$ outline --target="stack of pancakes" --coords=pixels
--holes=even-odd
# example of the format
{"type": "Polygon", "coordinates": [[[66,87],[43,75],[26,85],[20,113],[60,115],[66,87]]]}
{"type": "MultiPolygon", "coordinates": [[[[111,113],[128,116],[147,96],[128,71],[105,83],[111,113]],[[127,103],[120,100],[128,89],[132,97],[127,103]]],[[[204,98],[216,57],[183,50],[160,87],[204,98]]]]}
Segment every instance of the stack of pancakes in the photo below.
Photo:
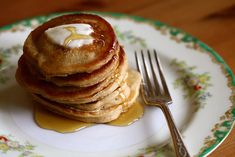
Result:
{"type": "Polygon", "coordinates": [[[55,113],[74,119],[85,122],[104,123],[109,122],[119,117],[121,113],[127,111],[131,106],[138,95],[140,83],[140,77],[139,73],[133,70],[128,70],[127,58],[123,49],[119,45],[114,32],[110,24],[100,17],[95,15],[85,14],[75,14],[71,15],[66,15],[55,18],[43,24],[30,33],[24,44],[23,53],[19,60],[16,74],[16,78],[19,84],[25,88],[33,97],[37,101],[39,105],[55,113]],[[92,43],[86,44],[79,47],[70,47],[56,43],[46,32],[52,28],[67,26],[71,27],[74,24],[88,24],[93,30],[89,38],[93,39],[92,43]]]}

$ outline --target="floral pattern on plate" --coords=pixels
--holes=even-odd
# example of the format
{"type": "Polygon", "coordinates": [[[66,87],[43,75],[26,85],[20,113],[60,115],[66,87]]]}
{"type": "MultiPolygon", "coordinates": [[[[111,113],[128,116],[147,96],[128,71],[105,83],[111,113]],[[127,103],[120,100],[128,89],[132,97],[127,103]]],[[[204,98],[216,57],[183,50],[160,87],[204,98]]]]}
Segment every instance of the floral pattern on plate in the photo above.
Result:
{"type": "Polygon", "coordinates": [[[33,152],[35,146],[32,145],[28,142],[27,142],[24,144],[18,143],[20,142],[12,139],[14,138],[10,135],[8,136],[4,135],[1,135],[0,138],[0,151],[5,154],[9,153],[10,152],[19,152],[18,157],[44,157],[33,152]]]}

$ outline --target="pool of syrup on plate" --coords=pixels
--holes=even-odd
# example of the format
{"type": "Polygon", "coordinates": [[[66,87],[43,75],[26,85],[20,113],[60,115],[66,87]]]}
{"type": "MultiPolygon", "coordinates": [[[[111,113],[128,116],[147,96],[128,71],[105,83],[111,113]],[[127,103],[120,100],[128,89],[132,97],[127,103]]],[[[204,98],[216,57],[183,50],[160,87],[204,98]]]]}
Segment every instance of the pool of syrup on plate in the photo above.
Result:
{"type": "MultiPolygon", "coordinates": [[[[59,115],[55,114],[40,107],[36,106],[34,110],[34,117],[37,124],[42,128],[50,130],[53,130],[57,132],[64,133],[75,132],[87,127],[97,124],[92,123],[88,123],[82,122],[75,120],[69,119],[59,115]]],[[[144,113],[144,106],[137,101],[132,105],[132,107],[128,109],[129,110],[125,112],[120,115],[119,118],[106,124],[108,125],[119,126],[127,126],[133,123],[142,117],[144,113]]]]}

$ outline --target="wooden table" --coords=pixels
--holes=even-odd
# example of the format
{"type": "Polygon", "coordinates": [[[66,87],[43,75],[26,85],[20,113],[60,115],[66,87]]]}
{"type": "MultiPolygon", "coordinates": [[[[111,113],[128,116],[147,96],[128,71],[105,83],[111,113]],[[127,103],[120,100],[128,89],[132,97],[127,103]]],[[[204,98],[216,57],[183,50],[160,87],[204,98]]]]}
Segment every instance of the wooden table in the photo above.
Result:
{"type": "MultiPolygon", "coordinates": [[[[54,12],[73,11],[91,10],[95,11],[118,12],[145,17],[145,18],[156,19],[182,29],[206,43],[218,52],[232,69],[235,74],[235,0],[196,0],[192,1],[184,0],[114,0],[57,0],[53,1],[35,0],[2,0],[0,7],[0,26],[12,23],[18,20],[38,15],[50,13],[54,12]]],[[[235,128],[221,146],[212,153],[209,157],[230,157],[235,156],[235,128]]]]}

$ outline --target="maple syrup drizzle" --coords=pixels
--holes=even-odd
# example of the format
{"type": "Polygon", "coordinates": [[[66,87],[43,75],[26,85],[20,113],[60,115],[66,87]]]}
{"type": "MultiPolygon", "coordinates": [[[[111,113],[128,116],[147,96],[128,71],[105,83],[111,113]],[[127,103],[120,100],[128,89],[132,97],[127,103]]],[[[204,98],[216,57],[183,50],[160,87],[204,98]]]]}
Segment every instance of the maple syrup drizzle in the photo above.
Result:
{"type": "MultiPolygon", "coordinates": [[[[64,133],[75,132],[87,127],[94,125],[96,124],[92,123],[88,123],[82,122],[75,120],[69,119],[65,117],[55,114],[40,107],[36,106],[34,110],[34,117],[37,124],[42,128],[50,130],[53,130],[57,132],[64,133]]],[[[144,108],[140,103],[136,101],[132,106],[132,107],[128,109],[128,111],[121,114],[118,119],[115,120],[105,124],[108,124],[106,125],[121,126],[127,126],[133,123],[142,117],[144,113],[144,108]]]]}
{"type": "Polygon", "coordinates": [[[64,41],[64,46],[66,46],[71,42],[74,40],[85,39],[91,39],[93,38],[89,35],[79,34],[76,32],[76,27],[70,26],[66,27],[63,28],[67,30],[71,33],[64,41]]]}
{"type": "Polygon", "coordinates": [[[57,132],[64,133],[74,132],[82,129],[93,125],[93,123],[87,123],[74,120],[58,115],[49,111],[38,106],[35,106],[34,111],[34,118],[37,124],[42,128],[50,130],[53,130],[57,132]]]}
{"type": "Polygon", "coordinates": [[[133,123],[142,117],[144,113],[144,109],[143,105],[142,105],[138,102],[137,101],[133,103],[132,107],[131,107],[125,112],[120,115],[119,118],[108,123],[107,123],[108,125],[121,126],[127,126],[133,123]]]}

